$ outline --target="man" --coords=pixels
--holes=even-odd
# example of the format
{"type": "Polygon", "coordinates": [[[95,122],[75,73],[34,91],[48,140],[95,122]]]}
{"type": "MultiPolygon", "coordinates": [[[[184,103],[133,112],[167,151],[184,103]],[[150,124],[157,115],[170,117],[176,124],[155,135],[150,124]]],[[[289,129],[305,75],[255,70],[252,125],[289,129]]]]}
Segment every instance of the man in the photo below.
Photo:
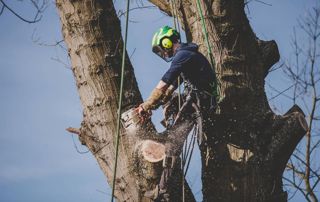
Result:
{"type": "MultiPolygon", "coordinates": [[[[171,176],[175,166],[175,160],[180,154],[185,139],[195,124],[195,120],[199,115],[194,108],[192,103],[197,103],[197,108],[204,120],[208,120],[210,114],[215,103],[215,76],[210,64],[206,58],[198,51],[198,45],[191,43],[180,43],[180,34],[174,29],[168,26],[165,26],[155,33],[152,42],[152,51],[163,59],[168,62],[172,61],[171,66],[163,76],[147,100],[138,107],[137,110],[143,122],[151,114],[150,111],[156,109],[168,101],[174,91],[178,87],[177,80],[180,75],[185,83],[185,91],[187,96],[186,101],[179,112],[174,124],[170,129],[166,131],[167,135],[167,140],[165,145],[166,151],[166,156],[164,160],[164,168],[159,185],[154,190],[146,192],[144,196],[158,200],[169,201],[168,187],[171,176]]],[[[205,123],[204,126],[209,127],[210,123],[205,123]]]]}

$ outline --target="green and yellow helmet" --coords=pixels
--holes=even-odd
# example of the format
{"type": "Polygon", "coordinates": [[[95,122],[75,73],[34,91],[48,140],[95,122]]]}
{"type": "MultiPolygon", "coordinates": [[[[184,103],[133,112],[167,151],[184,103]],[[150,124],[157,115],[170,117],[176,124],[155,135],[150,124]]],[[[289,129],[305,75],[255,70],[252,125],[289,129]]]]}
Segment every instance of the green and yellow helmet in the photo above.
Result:
{"type": "Polygon", "coordinates": [[[162,58],[163,59],[168,62],[170,62],[172,59],[173,54],[167,54],[171,52],[172,52],[173,43],[176,42],[180,41],[180,34],[174,29],[168,26],[165,26],[161,28],[154,34],[152,41],[152,51],[162,58]]]}

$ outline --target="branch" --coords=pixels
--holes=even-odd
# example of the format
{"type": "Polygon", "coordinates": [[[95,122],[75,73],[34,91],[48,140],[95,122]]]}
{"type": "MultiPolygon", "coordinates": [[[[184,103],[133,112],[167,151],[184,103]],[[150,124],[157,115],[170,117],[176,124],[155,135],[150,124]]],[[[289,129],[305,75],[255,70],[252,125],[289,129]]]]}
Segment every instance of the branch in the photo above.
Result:
{"type": "Polygon", "coordinates": [[[274,122],[272,126],[272,130],[275,131],[273,136],[269,145],[268,152],[266,158],[267,161],[274,162],[274,166],[284,169],[288,160],[296,147],[296,146],[300,141],[306,132],[308,128],[307,122],[306,122],[304,113],[298,105],[294,105],[289,111],[282,116],[277,116],[274,118],[274,122]]]}
{"type": "Polygon", "coordinates": [[[296,168],[295,167],[293,164],[289,163],[288,163],[286,167],[287,170],[292,170],[294,174],[295,174],[301,178],[301,179],[305,179],[305,173],[301,171],[300,171],[296,168]]]}
{"type": "Polygon", "coordinates": [[[266,83],[270,88],[278,93],[278,94],[274,96],[267,100],[270,101],[279,96],[282,95],[285,97],[287,97],[289,99],[294,99],[289,96],[285,94],[285,92],[292,88],[294,85],[293,85],[282,91],[277,90],[277,89],[270,84],[266,82],[266,83]]]}
{"type": "Polygon", "coordinates": [[[292,155],[303,164],[304,164],[304,165],[309,167],[311,172],[319,179],[320,179],[320,175],[309,166],[305,161],[295,154],[292,155]]]}
{"type": "Polygon", "coordinates": [[[71,127],[68,127],[66,130],[71,133],[79,135],[81,134],[80,129],[71,127]]]}
{"type": "Polygon", "coordinates": [[[0,11],[0,14],[1,16],[4,10],[5,6],[4,7],[3,3],[0,11]]]}
{"type": "Polygon", "coordinates": [[[258,44],[258,45],[262,55],[261,54],[264,68],[264,77],[266,77],[268,73],[272,66],[278,62],[280,58],[280,56],[277,44],[276,43],[274,40],[270,41],[257,40],[258,44]]]}
{"type": "Polygon", "coordinates": [[[293,187],[300,191],[304,197],[305,197],[308,202],[311,202],[307,195],[301,187],[296,185],[296,184],[289,179],[285,177],[283,177],[283,179],[290,183],[293,187]]]}
{"type": "MultiPolygon", "coordinates": [[[[134,10],[140,9],[144,9],[157,8],[156,6],[141,6],[143,7],[139,6],[137,7],[136,7],[129,9],[129,13],[130,12],[134,10]]],[[[122,11],[120,10],[118,14],[118,18],[121,18],[124,14],[125,16],[127,12],[126,11],[122,11]]]]}
{"type": "Polygon", "coordinates": [[[260,0],[246,0],[245,3],[245,5],[247,5],[251,2],[255,1],[262,4],[269,6],[271,6],[273,5],[260,0]]]}
{"type": "Polygon", "coordinates": [[[33,20],[28,20],[16,12],[10,7],[2,0],[0,0],[3,6],[1,9],[0,14],[1,15],[4,9],[5,8],[9,10],[9,11],[21,20],[28,23],[35,23],[40,21],[42,17],[41,15],[39,18],[40,13],[42,13],[46,8],[46,1],[43,1],[43,5],[39,7],[39,6],[34,0],[30,0],[33,5],[37,10],[37,11],[33,20]]]}

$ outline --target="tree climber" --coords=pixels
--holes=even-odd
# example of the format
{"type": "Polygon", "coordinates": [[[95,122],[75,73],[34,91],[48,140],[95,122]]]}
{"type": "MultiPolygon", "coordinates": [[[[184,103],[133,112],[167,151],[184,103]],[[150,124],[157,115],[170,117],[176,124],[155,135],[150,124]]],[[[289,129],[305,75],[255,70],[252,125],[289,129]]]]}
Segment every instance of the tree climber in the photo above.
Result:
{"type": "Polygon", "coordinates": [[[175,160],[180,154],[185,140],[195,124],[195,120],[201,116],[204,122],[202,124],[204,133],[212,125],[209,116],[214,109],[216,98],[215,93],[216,80],[211,65],[205,57],[198,50],[198,46],[193,43],[180,43],[180,34],[174,29],[168,26],[164,26],[154,34],[152,42],[152,51],[167,62],[172,61],[171,65],[160,81],[151,93],[148,99],[137,108],[137,110],[143,123],[151,114],[151,110],[155,110],[161,105],[165,104],[171,97],[174,91],[178,86],[177,80],[180,75],[185,83],[184,96],[185,100],[176,118],[173,126],[169,129],[165,131],[167,138],[165,145],[165,152],[166,156],[163,163],[164,167],[159,185],[153,190],[145,192],[145,196],[156,200],[169,201],[168,187],[171,176],[175,167],[175,160]]]}

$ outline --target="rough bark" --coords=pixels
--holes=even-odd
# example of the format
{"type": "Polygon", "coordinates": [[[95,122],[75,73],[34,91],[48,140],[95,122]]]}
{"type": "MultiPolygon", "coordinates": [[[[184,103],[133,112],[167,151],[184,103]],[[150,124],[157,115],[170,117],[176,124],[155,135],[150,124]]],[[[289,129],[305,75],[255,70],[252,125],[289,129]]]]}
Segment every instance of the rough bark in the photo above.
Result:
{"type": "MultiPolygon", "coordinates": [[[[306,127],[304,115],[298,106],[293,106],[285,115],[277,115],[273,113],[269,106],[264,90],[264,80],[271,66],[279,60],[279,53],[275,41],[260,41],[255,35],[250,26],[244,10],[244,2],[240,0],[203,0],[202,7],[216,64],[216,70],[220,85],[220,98],[214,121],[215,127],[207,134],[207,139],[201,148],[202,162],[202,176],[204,201],[287,201],[286,195],[283,191],[281,178],[286,164],[295,147],[305,133],[306,127]]],[[[83,107],[83,121],[80,130],[80,139],[92,152],[106,176],[110,184],[112,180],[114,159],[114,149],[121,56],[123,43],[121,38],[120,25],[111,0],[56,0],[61,21],[64,38],[69,50],[74,75],[83,107]]],[[[161,171],[161,165],[149,163],[136,156],[136,145],[147,139],[157,139],[153,125],[149,123],[137,132],[128,134],[122,129],[120,152],[116,184],[116,196],[119,201],[147,201],[143,196],[144,191],[154,187],[161,171]]],[[[179,17],[188,39],[200,45],[200,51],[207,55],[207,50],[204,40],[201,23],[197,7],[196,0],[177,0],[179,17]]],[[[127,57],[123,110],[124,111],[142,102],[141,96],[136,83],[132,66],[127,57]]],[[[163,11],[171,15],[170,6],[167,0],[149,0],[163,11]]],[[[172,201],[181,201],[181,190],[175,190],[172,201]]],[[[188,190],[186,201],[194,201],[193,195],[188,190]]],[[[177,182],[181,182],[181,178],[177,175],[177,182]]]]}

